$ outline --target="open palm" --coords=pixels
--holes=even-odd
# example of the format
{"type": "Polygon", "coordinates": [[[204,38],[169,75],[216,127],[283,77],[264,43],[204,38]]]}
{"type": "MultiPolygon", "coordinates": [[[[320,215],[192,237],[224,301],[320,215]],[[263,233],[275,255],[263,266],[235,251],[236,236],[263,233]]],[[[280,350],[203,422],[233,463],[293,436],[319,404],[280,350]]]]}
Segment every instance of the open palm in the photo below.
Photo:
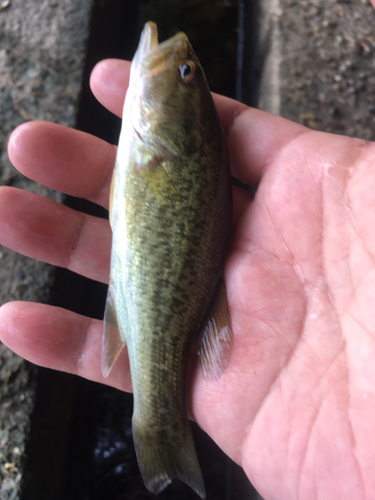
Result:
{"type": "MultiPolygon", "coordinates": [[[[312,131],[281,118],[249,108],[235,101],[217,96],[215,100],[228,140],[234,175],[258,189],[254,201],[247,192],[234,187],[234,222],[225,271],[234,335],[230,362],[220,379],[207,381],[193,358],[190,368],[190,407],[193,416],[229,456],[242,465],[253,483],[267,500],[375,499],[375,230],[375,147],[369,142],[312,131]]],[[[0,243],[33,257],[68,268],[96,280],[108,282],[111,233],[108,222],[82,214],[36,195],[3,186],[0,190],[0,243]]],[[[116,153],[115,147],[87,134],[48,123],[28,123],[14,131],[9,144],[9,155],[15,166],[26,175],[53,188],[107,206],[110,180],[116,153]]],[[[33,362],[103,382],[100,367],[102,322],[46,305],[18,302],[5,304],[0,310],[1,339],[12,349],[33,362]]],[[[92,74],[92,88],[98,99],[114,113],[120,114],[128,79],[129,63],[109,59],[98,65],[92,74]]],[[[127,391],[131,386],[127,356],[124,352],[106,382],[127,391]]]]}

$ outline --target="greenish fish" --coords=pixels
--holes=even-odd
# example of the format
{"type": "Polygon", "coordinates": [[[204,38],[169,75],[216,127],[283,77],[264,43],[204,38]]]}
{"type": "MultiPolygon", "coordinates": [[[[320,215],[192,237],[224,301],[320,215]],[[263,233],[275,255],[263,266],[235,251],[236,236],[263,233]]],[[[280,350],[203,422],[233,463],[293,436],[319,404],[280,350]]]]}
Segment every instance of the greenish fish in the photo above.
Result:
{"type": "Polygon", "coordinates": [[[205,498],[205,489],[186,412],[185,380],[188,354],[191,345],[196,344],[206,377],[218,377],[228,359],[231,335],[230,318],[223,272],[223,265],[231,223],[231,183],[227,150],[224,136],[202,68],[185,34],[181,32],[159,45],[156,25],[150,22],[145,25],[131,68],[130,82],[124,106],[122,126],[110,195],[110,221],[113,233],[110,277],[104,321],[102,368],[104,376],[108,375],[123,347],[127,344],[134,394],[133,435],[139,465],[145,485],[152,493],[160,493],[175,477],[188,484],[201,498],[205,498]]]}

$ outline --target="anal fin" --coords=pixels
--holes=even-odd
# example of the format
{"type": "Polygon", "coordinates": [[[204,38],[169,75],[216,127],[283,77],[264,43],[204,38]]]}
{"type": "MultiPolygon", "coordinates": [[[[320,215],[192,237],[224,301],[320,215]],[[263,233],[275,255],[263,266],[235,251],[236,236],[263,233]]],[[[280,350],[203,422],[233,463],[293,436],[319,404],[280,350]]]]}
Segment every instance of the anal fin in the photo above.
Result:
{"type": "Polygon", "coordinates": [[[224,277],[221,277],[217,289],[212,305],[208,312],[201,336],[197,342],[197,350],[201,361],[204,374],[208,379],[217,379],[227,364],[229,359],[232,337],[232,332],[230,314],[224,277]]]}
{"type": "Polygon", "coordinates": [[[104,328],[102,344],[102,350],[101,365],[103,376],[106,378],[109,374],[124,347],[125,347],[126,343],[122,337],[119,329],[116,309],[115,304],[114,286],[110,283],[108,289],[107,297],[104,316],[104,328]]]}

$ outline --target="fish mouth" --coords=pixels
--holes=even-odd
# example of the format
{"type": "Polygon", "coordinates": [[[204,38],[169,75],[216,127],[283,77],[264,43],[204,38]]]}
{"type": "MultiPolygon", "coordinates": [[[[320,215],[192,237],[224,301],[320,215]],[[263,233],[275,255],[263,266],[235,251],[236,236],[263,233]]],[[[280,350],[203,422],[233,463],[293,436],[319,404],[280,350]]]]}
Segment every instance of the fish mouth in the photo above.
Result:
{"type": "Polygon", "coordinates": [[[137,51],[132,62],[129,89],[131,93],[127,94],[130,118],[134,133],[140,141],[165,159],[171,158],[180,153],[168,142],[154,132],[154,125],[161,122],[169,123],[171,117],[165,114],[162,109],[152,101],[152,82],[156,77],[166,75],[166,83],[171,74],[175,79],[176,70],[182,62],[186,61],[187,56],[195,57],[186,34],[180,32],[159,44],[157,26],[154,22],[146,22],[142,32],[137,51]]]}
{"type": "Polygon", "coordinates": [[[158,35],[157,26],[154,22],[150,21],[145,24],[145,25],[142,31],[139,43],[138,50],[141,59],[143,57],[154,48],[158,46],[159,42],[158,41],[158,35]]]}
{"type": "Polygon", "coordinates": [[[141,65],[142,69],[147,70],[152,72],[152,76],[156,76],[169,66],[169,62],[172,63],[176,61],[176,59],[181,60],[186,59],[188,52],[188,39],[185,33],[180,32],[171,38],[159,44],[158,39],[157,25],[152,21],[146,23],[142,32],[137,53],[137,62],[141,65]]]}

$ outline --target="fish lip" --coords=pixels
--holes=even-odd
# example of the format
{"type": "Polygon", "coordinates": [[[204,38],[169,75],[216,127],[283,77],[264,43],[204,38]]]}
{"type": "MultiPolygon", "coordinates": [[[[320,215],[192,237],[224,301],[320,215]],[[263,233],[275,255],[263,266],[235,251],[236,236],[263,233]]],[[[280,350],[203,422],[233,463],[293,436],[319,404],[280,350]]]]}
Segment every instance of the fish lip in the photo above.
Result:
{"type": "Polygon", "coordinates": [[[163,68],[168,59],[177,57],[181,59],[185,58],[188,52],[188,48],[189,44],[188,39],[185,33],[180,32],[159,44],[157,26],[154,22],[150,21],[145,24],[145,25],[141,35],[136,59],[143,70],[159,73],[163,68]]]}
{"type": "Polygon", "coordinates": [[[180,32],[173,37],[155,46],[144,58],[142,62],[143,69],[157,73],[163,69],[167,63],[168,60],[173,61],[186,59],[188,52],[188,39],[184,33],[180,32]]]}
{"type": "Polygon", "coordinates": [[[158,152],[164,159],[169,159],[179,154],[179,151],[161,137],[159,135],[157,138],[152,136],[152,120],[149,116],[145,117],[139,114],[137,110],[137,105],[141,105],[145,90],[150,82],[164,72],[172,71],[191,54],[192,50],[186,34],[180,32],[159,44],[158,39],[157,25],[153,22],[149,20],[145,25],[142,31],[138,48],[132,62],[129,89],[125,102],[127,106],[127,112],[130,116],[130,121],[133,131],[140,142],[145,145],[158,152]]]}
{"type": "Polygon", "coordinates": [[[145,24],[145,25],[142,31],[138,48],[139,54],[140,59],[146,56],[150,51],[159,45],[158,39],[158,35],[157,26],[154,22],[150,21],[145,24]]]}

